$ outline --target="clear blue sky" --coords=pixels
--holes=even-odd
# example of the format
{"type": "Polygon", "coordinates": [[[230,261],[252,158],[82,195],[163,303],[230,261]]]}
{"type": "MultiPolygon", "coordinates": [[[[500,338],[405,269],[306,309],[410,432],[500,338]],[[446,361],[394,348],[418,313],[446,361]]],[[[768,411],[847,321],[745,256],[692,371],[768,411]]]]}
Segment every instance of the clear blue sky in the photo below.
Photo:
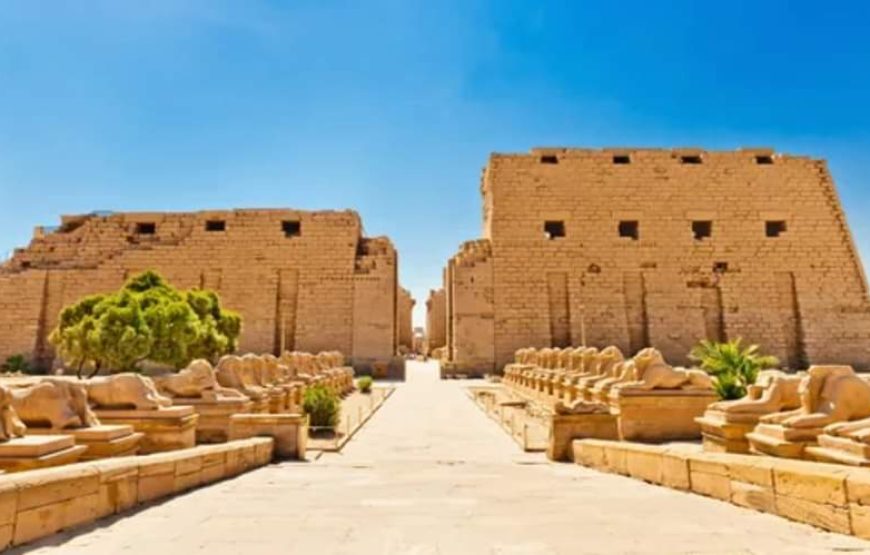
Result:
{"type": "Polygon", "coordinates": [[[216,207],[356,208],[362,215],[368,235],[389,234],[400,251],[400,277],[422,306],[429,288],[439,285],[441,267],[461,242],[480,234],[479,175],[490,151],[524,151],[533,146],[698,146],[729,149],[754,145],[828,158],[865,260],[870,259],[870,72],[870,3],[839,1],[621,2],[453,0],[288,1],[153,0],[149,2],[7,0],[0,3],[0,253],[27,244],[33,225],[55,223],[59,214],[95,210],[192,210],[216,207]]]}

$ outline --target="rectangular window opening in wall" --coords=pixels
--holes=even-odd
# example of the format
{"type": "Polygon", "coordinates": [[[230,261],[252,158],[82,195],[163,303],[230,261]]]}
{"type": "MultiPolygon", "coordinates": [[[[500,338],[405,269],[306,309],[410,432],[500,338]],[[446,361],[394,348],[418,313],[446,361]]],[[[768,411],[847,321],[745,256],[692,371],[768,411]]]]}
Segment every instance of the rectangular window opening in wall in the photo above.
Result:
{"type": "Polygon", "coordinates": [[[620,221],[618,227],[619,236],[625,238],[630,238],[633,240],[639,240],[639,222],[635,220],[626,220],[624,221],[620,221]]]}
{"type": "Polygon", "coordinates": [[[540,158],[540,163],[545,164],[558,164],[559,162],[558,157],[555,155],[542,155],[540,158]]]}
{"type": "Polygon", "coordinates": [[[706,238],[710,238],[712,235],[712,221],[706,220],[697,220],[692,222],[692,229],[695,240],[702,240],[706,238]]]}
{"type": "Polygon", "coordinates": [[[136,234],[141,235],[154,235],[156,232],[156,224],[152,222],[140,222],[136,224],[135,229],[136,234]]]}
{"type": "Polygon", "coordinates": [[[221,232],[226,230],[226,222],[222,220],[207,220],[205,226],[205,230],[209,232],[221,232]]]}
{"type": "Polygon", "coordinates": [[[545,237],[550,240],[558,238],[562,238],[566,236],[565,227],[564,221],[546,221],[544,224],[545,237]]]}
{"type": "Polygon", "coordinates": [[[301,235],[301,222],[297,220],[287,220],[282,222],[282,229],[284,233],[285,237],[296,237],[301,235]]]}
{"type": "Polygon", "coordinates": [[[696,165],[702,163],[702,159],[700,155],[684,155],[679,157],[682,164],[696,165]]]}
{"type": "Polygon", "coordinates": [[[773,157],[769,155],[759,155],[754,158],[757,165],[769,165],[774,163],[773,157]]]}
{"type": "Polygon", "coordinates": [[[767,221],[765,224],[765,228],[766,236],[770,238],[780,237],[779,236],[787,231],[787,226],[785,221],[777,220],[775,221],[767,221]]]}
{"type": "Polygon", "coordinates": [[[721,262],[715,262],[713,266],[713,271],[716,273],[724,273],[728,271],[729,267],[728,263],[727,262],[723,262],[719,261],[721,262]]]}
{"type": "Polygon", "coordinates": [[[631,163],[631,159],[629,155],[614,155],[613,158],[613,164],[629,164],[631,163]]]}

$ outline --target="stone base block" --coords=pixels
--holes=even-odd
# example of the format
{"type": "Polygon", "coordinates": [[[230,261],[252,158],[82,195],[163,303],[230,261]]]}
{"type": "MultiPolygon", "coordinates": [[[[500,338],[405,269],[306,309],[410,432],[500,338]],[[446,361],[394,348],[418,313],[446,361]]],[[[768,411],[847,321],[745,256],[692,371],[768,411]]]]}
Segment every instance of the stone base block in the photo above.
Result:
{"type": "Polygon", "coordinates": [[[757,417],[741,422],[730,422],[723,417],[708,410],[703,416],[695,419],[701,428],[704,450],[712,452],[722,452],[744,454],[749,454],[749,443],[745,435],[753,430],[757,423],[757,417]]]}
{"type": "Polygon", "coordinates": [[[821,428],[807,429],[793,429],[774,424],[758,424],[754,431],[746,435],[752,453],[761,454],[785,458],[799,459],[805,457],[805,447],[815,445],[815,440],[821,432],[821,428]]]}
{"type": "Polygon", "coordinates": [[[146,454],[169,451],[193,447],[196,441],[196,428],[199,417],[191,406],[174,406],[155,410],[99,410],[95,411],[101,422],[105,424],[119,424],[132,426],[134,430],[144,434],[140,444],[140,453],[146,454]]]}
{"type": "Polygon", "coordinates": [[[254,437],[272,437],[275,443],[274,452],[276,458],[285,459],[304,460],[307,445],[308,433],[308,417],[300,414],[238,414],[231,417],[229,434],[230,440],[243,439],[254,437]]]}
{"type": "Polygon", "coordinates": [[[34,428],[28,428],[28,434],[40,435],[65,434],[73,437],[76,445],[82,445],[88,448],[81,457],[81,461],[88,461],[114,457],[134,455],[138,453],[140,443],[144,434],[134,431],[132,426],[104,424],[87,428],[65,429],[61,431],[48,429],[34,428]]]}
{"type": "Polygon", "coordinates": [[[68,435],[30,435],[20,438],[16,438],[0,444],[0,470],[11,472],[53,467],[78,462],[88,447],[76,445],[73,437],[68,435]]]}
{"type": "Polygon", "coordinates": [[[618,434],[616,417],[610,414],[581,414],[577,415],[552,415],[547,453],[547,455],[551,460],[567,461],[573,457],[572,448],[572,442],[576,439],[618,439],[618,434]]]}
{"type": "Polygon", "coordinates": [[[197,444],[203,444],[222,443],[228,441],[231,416],[235,414],[252,414],[254,403],[249,399],[219,399],[215,400],[193,399],[178,400],[192,407],[199,417],[196,426],[195,436],[197,444]]]}
{"type": "Polygon", "coordinates": [[[818,445],[806,447],[806,457],[819,461],[866,467],[870,465],[870,445],[847,438],[822,434],[817,437],[818,445]]]}
{"type": "Polygon", "coordinates": [[[677,440],[692,440],[701,438],[701,426],[694,420],[702,415],[710,404],[718,400],[718,396],[713,391],[677,391],[663,390],[643,391],[615,389],[611,391],[609,398],[611,412],[618,416],[618,423],[620,438],[627,441],[646,441],[657,442],[677,440]]]}

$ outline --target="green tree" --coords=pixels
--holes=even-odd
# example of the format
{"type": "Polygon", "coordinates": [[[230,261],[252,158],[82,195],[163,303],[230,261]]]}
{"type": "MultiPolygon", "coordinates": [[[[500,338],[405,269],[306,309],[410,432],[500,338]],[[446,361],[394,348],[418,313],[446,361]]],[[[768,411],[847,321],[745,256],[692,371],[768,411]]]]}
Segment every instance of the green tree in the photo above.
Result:
{"type": "MultiPolygon", "coordinates": [[[[95,307],[106,297],[102,295],[92,295],[84,298],[78,302],[63,309],[60,314],[58,326],[49,337],[50,341],[56,346],[61,357],[70,365],[76,368],[77,376],[81,378],[84,367],[90,364],[98,364],[99,354],[96,341],[98,337],[97,325],[99,320],[95,315],[95,307]]],[[[100,370],[97,365],[95,371],[100,370]]]]}
{"type": "Polygon", "coordinates": [[[76,368],[80,378],[84,367],[91,367],[94,374],[104,367],[114,371],[135,371],[140,363],[146,360],[181,368],[195,358],[207,358],[213,360],[235,350],[241,327],[241,317],[234,312],[222,309],[217,294],[211,291],[177,291],[156,272],[148,271],[129,279],[119,292],[107,295],[92,295],[61,310],[58,327],[52,332],[50,339],[66,362],[76,368]]]}
{"type": "Polygon", "coordinates": [[[714,377],[714,387],[721,398],[727,400],[740,398],[746,395],[748,385],[754,384],[760,370],[777,366],[779,362],[776,357],[760,354],[758,345],[750,345],[744,349],[741,338],[722,343],[704,340],[691,350],[690,358],[699,364],[701,368],[714,377]]]}
{"type": "Polygon", "coordinates": [[[205,358],[214,361],[221,356],[235,351],[237,347],[237,341],[241,331],[241,318],[238,313],[221,307],[220,299],[215,292],[207,290],[191,290],[186,293],[186,301],[198,319],[199,324],[196,335],[189,345],[191,358],[205,358]]]}

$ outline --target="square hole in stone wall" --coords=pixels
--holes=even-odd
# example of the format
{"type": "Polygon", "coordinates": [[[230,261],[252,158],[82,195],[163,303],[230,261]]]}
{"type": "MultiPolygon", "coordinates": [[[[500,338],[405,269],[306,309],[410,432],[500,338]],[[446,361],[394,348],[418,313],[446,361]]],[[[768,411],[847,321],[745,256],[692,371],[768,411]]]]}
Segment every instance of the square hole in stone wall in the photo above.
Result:
{"type": "Polygon", "coordinates": [[[712,236],[712,221],[704,220],[697,220],[692,222],[692,229],[695,240],[702,240],[708,238],[712,236]]]}
{"type": "Polygon", "coordinates": [[[782,234],[787,231],[787,225],[785,221],[778,220],[776,221],[767,221],[765,224],[765,228],[766,236],[770,238],[778,237],[782,234]]]}
{"type": "Polygon", "coordinates": [[[566,236],[565,226],[564,221],[545,221],[544,226],[545,238],[552,240],[557,238],[561,238],[566,236]]]}
{"type": "Polygon", "coordinates": [[[152,235],[156,233],[156,224],[152,222],[140,222],[136,223],[135,230],[136,234],[143,235],[152,235]]]}
{"type": "Polygon", "coordinates": [[[631,163],[631,159],[629,155],[614,155],[612,160],[614,165],[615,164],[629,164],[631,163]]]}
{"type": "Polygon", "coordinates": [[[287,220],[282,222],[282,229],[284,233],[285,237],[295,237],[301,235],[301,222],[297,220],[287,220]]]}
{"type": "Polygon", "coordinates": [[[555,155],[542,155],[540,158],[540,163],[545,164],[558,164],[559,161],[557,156],[555,155]]]}
{"type": "Polygon", "coordinates": [[[773,157],[768,155],[759,155],[755,157],[755,159],[756,163],[760,165],[769,165],[774,163],[773,157]]]}
{"type": "Polygon", "coordinates": [[[639,222],[635,220],[626,220],[624,221],[620,221],[618,227],[619,236],[625,238],[630,238],[633,240],[639,240],[639,222]]]}
{"type": "Polygon", "coordinates": [[[679,157],[682,164],[690,164],[688,165],[697,164],[702,164],[702,160],[701,156],[697,155],[684,155],[679,157]]]}
{"type": "Polygon", "coordinates": [[[226,222],[222,220],[207,220],[205,226],[205,230],[209,232],[221,232],[226,230],[226,222]]]}

